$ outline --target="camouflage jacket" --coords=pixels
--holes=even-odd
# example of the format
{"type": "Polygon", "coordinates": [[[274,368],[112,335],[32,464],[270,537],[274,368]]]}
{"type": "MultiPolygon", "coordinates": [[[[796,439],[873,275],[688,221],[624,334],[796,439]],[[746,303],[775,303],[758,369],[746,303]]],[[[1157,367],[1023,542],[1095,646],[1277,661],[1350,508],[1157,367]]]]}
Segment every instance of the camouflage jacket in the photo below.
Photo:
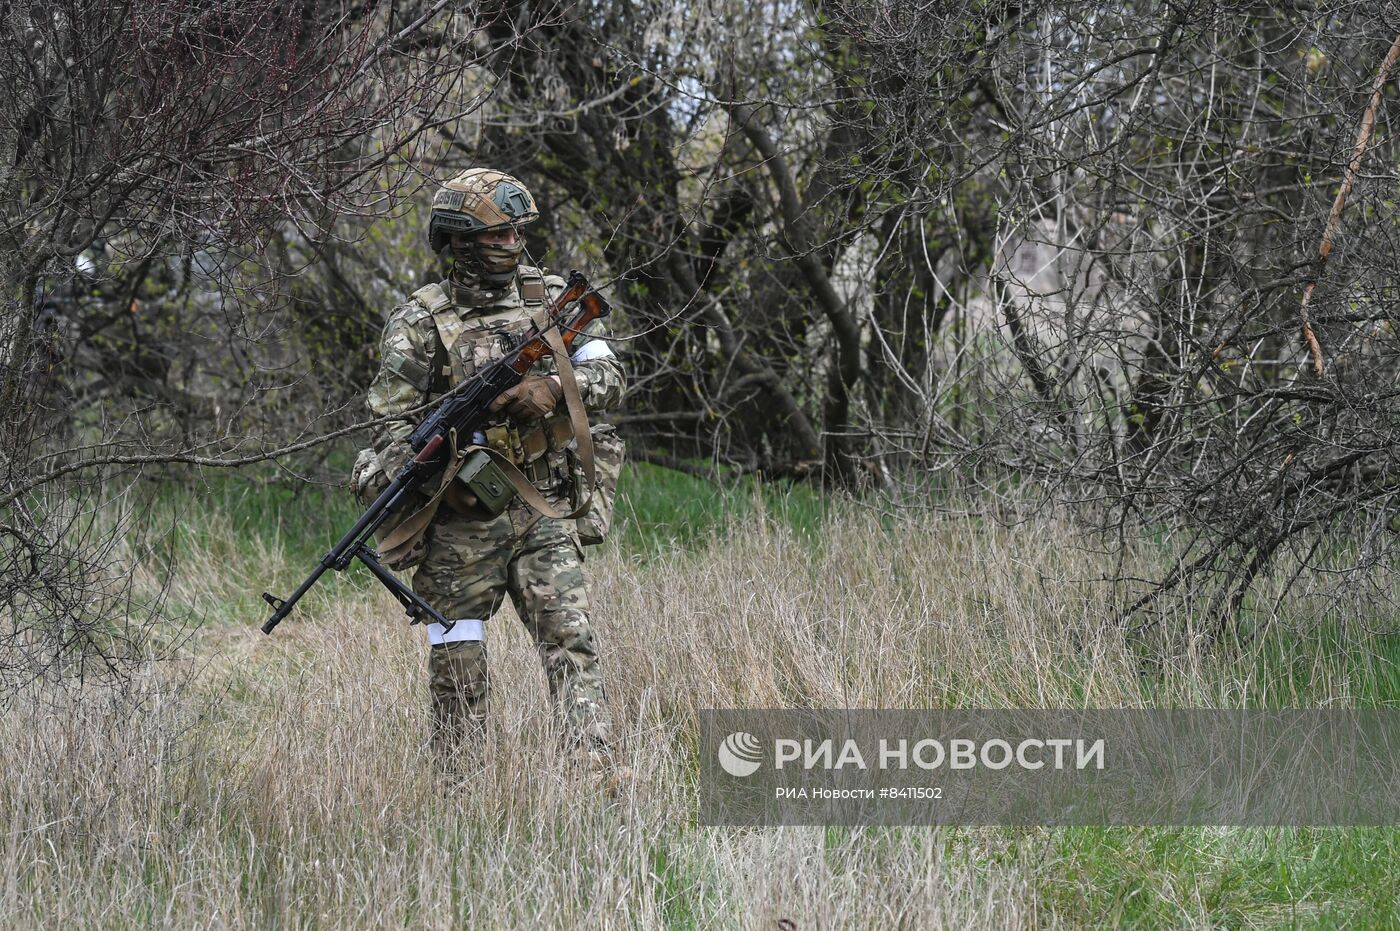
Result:
{"type": "MultiPolygon", "coordinates": [[[[563,290],[564,279],[537,268],[522,265],[514,282],[502,288],[467,288],[449,281],[423,288],[389,314],[380,342],[380,368],[369,389],[367,404],[374,417],[395,416],[435,398],[505,354],[506,348],[532,325],[531,315],[563,290]]],[[[555,416],[546,421],[516,422],[503,416],[474,441],[484,442],[508,454],[542,490],[558,489],[570,480],[568,419],[562,401],[555,416]]],[[[571,356],[581,397],[595,427],[604,411],[621,401],[625,388],[624,369],[608,343],[600,321],[596,321],[574,339],[571,356]]],[[[411,419],[393,420],[375,429],[371,440],[381,466],[390,476],[408,458],[407,440],[421,414],[411,419]]],[[[545,376],[556,372],[553,358],[546,355],[530,372],[545,376]]]]}

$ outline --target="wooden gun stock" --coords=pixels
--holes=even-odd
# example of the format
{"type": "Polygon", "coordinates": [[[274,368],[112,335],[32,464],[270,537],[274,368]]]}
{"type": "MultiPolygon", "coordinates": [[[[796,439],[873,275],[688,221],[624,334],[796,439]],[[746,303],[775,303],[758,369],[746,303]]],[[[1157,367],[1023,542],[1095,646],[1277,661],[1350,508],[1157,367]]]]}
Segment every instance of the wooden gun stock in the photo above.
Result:
{"type": "MultiPolygon", "coordinates": [[[[560,329],[564,345],[571,349],[576,336],[594,321],[606,317],[610,312],[610,304],[599,294],[590,288],[586,278],[579,271],[571,271],[565,290],[548,307],[549,318],[560,329]],[[577,302],[578,306],[573,316],[567,319],[561,319],[564,310],[571,304],[577,302]]],[[[542,337],[536,337],[522,347],[516,360],[511,367],[522,376],[550,350],[542,337]]]]}

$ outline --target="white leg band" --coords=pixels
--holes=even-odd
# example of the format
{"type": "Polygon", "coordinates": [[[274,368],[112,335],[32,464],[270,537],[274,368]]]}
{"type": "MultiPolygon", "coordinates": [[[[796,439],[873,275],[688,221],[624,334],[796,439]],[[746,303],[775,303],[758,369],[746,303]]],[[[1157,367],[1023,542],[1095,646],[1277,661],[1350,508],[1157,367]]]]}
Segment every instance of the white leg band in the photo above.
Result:
{"type": "Polygon", "coordinates": [[[484,621],[480,619],[460,619],[455,621],[450,629],[445,632],[443,625],[435,622],[427,624],[427,630],[430,642],[433,645],[462,641],[484,641],[484,621]]]}

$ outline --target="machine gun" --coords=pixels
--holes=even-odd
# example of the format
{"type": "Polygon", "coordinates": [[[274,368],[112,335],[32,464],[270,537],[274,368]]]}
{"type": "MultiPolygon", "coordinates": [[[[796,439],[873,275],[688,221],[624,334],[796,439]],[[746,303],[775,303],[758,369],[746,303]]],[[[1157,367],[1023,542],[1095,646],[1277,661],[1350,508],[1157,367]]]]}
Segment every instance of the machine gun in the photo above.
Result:
{"type": "Polygon", "coordinates": [[[577,334],[594,321],[607,316],[611,309],[605,299],[592,289],[583,273],[572,271],[562,294],[548,306],[548,326],[534,326],[500,359],[450,391],[412,433],[407,443],[415,454],[289,598],[282,599],[264,591],[262,598],[275,610],[260,629],[269,635],[327,570],[343,571],[357,559],[396,597],[414,624],[426,620],[439,623],[448,631],[454,625],[389,571],[370,544],[371,538],[384,522],[417,499],[416,494],[450,466],[454,436],[470,436],[484,427],[492,415],[489,408],[496,396],[520,383],[532,366],[551,350],[545,334],[558,327],[564,349],[570,349],[577,334]]]}

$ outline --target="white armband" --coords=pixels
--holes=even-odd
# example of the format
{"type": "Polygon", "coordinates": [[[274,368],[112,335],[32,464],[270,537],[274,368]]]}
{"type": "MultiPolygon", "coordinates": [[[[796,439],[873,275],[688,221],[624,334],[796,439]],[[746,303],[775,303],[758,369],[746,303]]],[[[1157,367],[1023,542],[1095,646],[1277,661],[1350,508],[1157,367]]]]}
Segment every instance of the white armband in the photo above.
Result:
{"type": "Polygon", "coordinates": [[[575,365],[602,358],[612,357],[613,353],[606,340],[599,338],[594,338],[572,353],[570,360],[575,365]]]}

